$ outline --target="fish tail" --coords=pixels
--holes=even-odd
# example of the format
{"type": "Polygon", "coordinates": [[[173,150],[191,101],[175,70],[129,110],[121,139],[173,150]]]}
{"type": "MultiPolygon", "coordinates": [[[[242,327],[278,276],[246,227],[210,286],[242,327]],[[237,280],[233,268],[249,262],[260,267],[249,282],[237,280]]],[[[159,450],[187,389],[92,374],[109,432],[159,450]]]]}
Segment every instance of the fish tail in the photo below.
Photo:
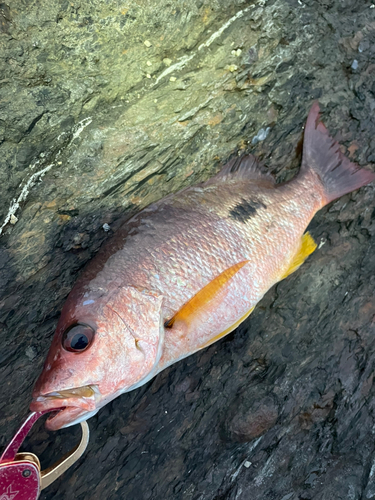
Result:
{"type": "Polygon", "coordinates": [[[375,174],[368,170],[362,169],[343,155],[339,148],[339,144],[330,136],[326,128],[322,122],[318,122],[320,114],[319,104],[315,102],[312,107],[308,116],[304,134],[303,157],[301,170],[301,174],[305,176],[314,172],[323,186],[324,190],[322,206],[334,200],[375,180],[375,174]]]}

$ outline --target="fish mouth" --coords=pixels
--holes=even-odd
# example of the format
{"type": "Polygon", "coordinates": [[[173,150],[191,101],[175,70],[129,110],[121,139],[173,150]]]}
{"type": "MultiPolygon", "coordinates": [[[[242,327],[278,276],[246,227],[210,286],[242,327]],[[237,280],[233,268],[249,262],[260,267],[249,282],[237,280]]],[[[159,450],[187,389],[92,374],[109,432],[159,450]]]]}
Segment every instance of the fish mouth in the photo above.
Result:
{"type": "Polygon", "coordinates": [[[30,411],[36,411],[61,409],[49,416],[46,422],[46,428],[49,430],[57,430],[63,427],[67,427],[81,421],[85,420],[97,412],[99,402],[102,396],[97,385],[89,385],[81,387],[67,389],[52,392],[35,397],[30,404],[30,411]]]}

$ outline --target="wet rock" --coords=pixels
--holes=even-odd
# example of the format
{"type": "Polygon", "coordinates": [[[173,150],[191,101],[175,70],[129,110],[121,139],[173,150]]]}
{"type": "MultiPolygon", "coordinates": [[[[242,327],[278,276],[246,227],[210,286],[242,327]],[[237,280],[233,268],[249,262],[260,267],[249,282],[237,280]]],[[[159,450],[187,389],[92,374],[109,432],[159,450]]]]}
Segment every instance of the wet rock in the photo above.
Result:
{"type": "Polygon", "coordinates": [[[279,415],[277,401],[275,397],[271,394],[265,394],[257,388],[252,388],[252,390],[248,391],[233,403],[233,409],[228,409],[227,421],[225,426],[227,435],[229,438],[240,443],[249,442],[254,439],[258,438],[275,425],[279,415]]]}

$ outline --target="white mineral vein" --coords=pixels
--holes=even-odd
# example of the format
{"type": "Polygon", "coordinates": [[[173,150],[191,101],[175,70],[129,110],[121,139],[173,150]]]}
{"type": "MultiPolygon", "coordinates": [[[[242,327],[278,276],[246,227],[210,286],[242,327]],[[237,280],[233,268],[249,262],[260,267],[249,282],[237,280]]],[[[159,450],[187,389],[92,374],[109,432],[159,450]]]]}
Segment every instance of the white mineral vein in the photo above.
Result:
{"type": "MultiPolygon", "coordinates": [[[[244,15],[246,12],[255,7],[256,6],[252,5],[238,12],[231,18],[225,23],[203,43],[198,47],[198,51],[200,51],[205,47],[209,47],[213,42],[216,39],[236,20],[244,15]]],[[[167,68],[159,75],[154,84],[155,85],[163,78],[169,74],[176,71],[183,69],[190,60],[194,58],[198,54],[195,52],[190,55],[186,55],[182,57],[174,64],[167,68]]]]}
{"type": "MultiPolygon", "coordinates": [[[[2,225],[0,227],[0,237],[2,233],[4,228],[9,222],[12,216],[14,216],[16,212],[19,208],[21,202],[25,201],[30,191],[34,184],[44,176],[56,163],[53,163],[49,165],[38,171],[33,173],[28,179],[27,181],[23,180],[19,187],[23,186],[19,195],[17,199],[13,199],[10,205],[10,207],[2,225]]],[[[72,137],[67,147],[81,134],[85,127],[86,127],[92,122],[92,118],[88,117],[79,122],[75,127],[72,137]]],[[[34,164],[30,165],[29,168],[33,168],[41,161],[37,160],[34,164]]],[[[56,159],[60,156],[61,150],[56,154],[56,159]]]]}

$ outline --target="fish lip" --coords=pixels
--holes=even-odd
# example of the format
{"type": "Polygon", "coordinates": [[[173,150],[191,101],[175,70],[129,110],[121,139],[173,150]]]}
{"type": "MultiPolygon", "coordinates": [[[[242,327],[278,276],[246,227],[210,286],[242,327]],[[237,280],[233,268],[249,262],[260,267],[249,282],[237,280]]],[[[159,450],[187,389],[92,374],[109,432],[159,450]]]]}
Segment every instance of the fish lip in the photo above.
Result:
{"type": "Polygon", "coordinates": [[[88,386],[68,388],[59,391],[55,391],[43,394],[34,393],[34,397],[30,405],[30,411],[37,411],[50,410],[51,414],[47,419],[45,425],[48,430],[55,431],[74,424],[85,419],[85,414],[89,415],[95,413],[98,409],[99,404],[102,398],[102,395],[97,385],[86,385],[88,386]]]}
{"type": "Polygon", "coordinates": [[[30,411],[39,411],[51,409],[51,411],[56,408],[75,408],[87,411],[91,411],[95,410],[101,398],[101,394],[97,385],[89,385],[76,388],[70,388],[38,395],[33,398],[30,405],[30,411]]]}
{"type": "Polygon", "coordinates": [[[65,427],[68,427],[80,421],[85,420],[84,416],[85,414],[90,415],[90,413],[78,407],[74,407],[70,406],[62,409],[57,412],[53,412],[47,419],[45,423],[46,429],[50,431],[55,431],[65,427]]]}

